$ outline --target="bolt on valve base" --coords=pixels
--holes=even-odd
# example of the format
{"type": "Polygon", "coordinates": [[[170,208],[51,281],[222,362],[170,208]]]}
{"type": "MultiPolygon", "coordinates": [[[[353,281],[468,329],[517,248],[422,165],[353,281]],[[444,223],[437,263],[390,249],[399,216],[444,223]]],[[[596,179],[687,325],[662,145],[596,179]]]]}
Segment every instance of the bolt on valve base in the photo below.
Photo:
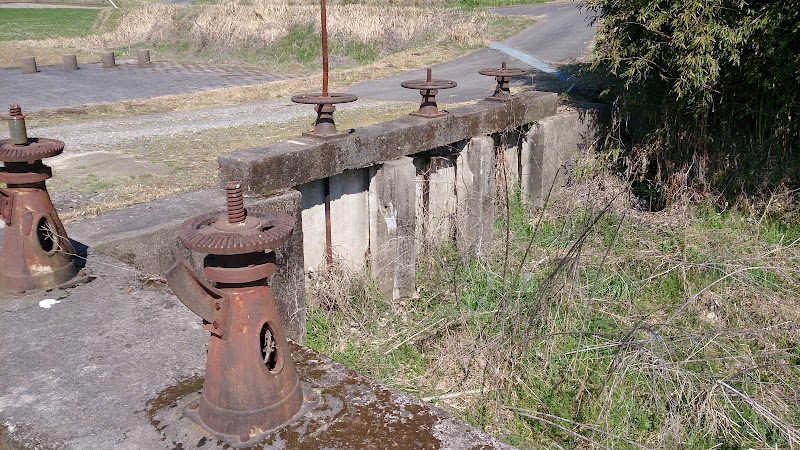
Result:
{"type": "Polygon", "coordinates": [[[77,255],[47,192],[45,181],[53,176],[51,169],[42,163],[43,159],[62,154],[64,147],[64,142],[42,138],[29,138],[21,108],[17,105],[11,105],[8,116],[2,117],[9,122],[10,139],[0,140],[0,162],[4,163],[0,171],[0,183],[5,183],[7,188],[0,188],[0,218],[5,224],[2,249],[0,253],[0,289],[17,293],[74,285],[89,280],[88,276],[79,269],[74,259],[77,255]]]}
{"type": "Polygon", "coordinates": [[[189,250],[205,254],[203,274],[216,285],[211,285],[194,272],[189,263],[177,251],[175,263],[166,274],[167,283],[179,299],[193,312],[203,319],[205,329],[210,332],[204,385],[200,397],[188,403],[183,413],[211,434],[234,447],[250,446],[298,419],[319,404],[321,396],[301,383],[296,373],[277,307],[267,281],[276,271],[274,250],[288,240],[294,227],[294,219],[287,214],[256,208],[245,209],[240,182],[229,182],[227,186],[227,211],[201,215],[184,222],[178,230],[178,239],[189,250]]]}

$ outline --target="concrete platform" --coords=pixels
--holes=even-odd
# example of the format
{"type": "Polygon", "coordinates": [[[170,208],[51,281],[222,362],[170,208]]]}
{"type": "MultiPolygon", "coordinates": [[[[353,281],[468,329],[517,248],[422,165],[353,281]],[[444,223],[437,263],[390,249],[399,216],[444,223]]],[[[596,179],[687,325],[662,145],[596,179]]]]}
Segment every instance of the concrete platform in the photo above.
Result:
{"type": "MultiPolygon", "coordinates": [[[[28,295],[20,298],[0,297],[0,361],[0,449],[213,449],[226,448],[221,442],[209,437],[198,427],[181,416],[181,407],[194,396],[202,384],[208,335],[201,327],[198,319],[169,292],[167,287],[126,264],[107,256],[97,255],[91,259],[95,281],[72,289],[28,295]]],[[[371,380],[308,349],[293,344],[293,353],[300,377],[321,393],[324,403],[302,419],[262,443],[255,448],[296,449],[471,449],[510,448],[492,437],[457,420],[438,409],[371,380]]]]}

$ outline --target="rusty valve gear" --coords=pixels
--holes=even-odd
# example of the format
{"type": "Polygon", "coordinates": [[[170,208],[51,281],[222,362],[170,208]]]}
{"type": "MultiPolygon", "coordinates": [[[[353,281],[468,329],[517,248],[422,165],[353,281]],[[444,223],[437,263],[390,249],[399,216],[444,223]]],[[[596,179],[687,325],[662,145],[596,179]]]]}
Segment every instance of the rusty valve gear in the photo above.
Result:
{"type": "Polygon", "coordinates": [[[486,76],[491,76],[496,78],[497,84],[495,92],[492,96],[486,98],[486,100],[501,101],[507,101],[513,98],[510,92],[510,86],[509,86],[511,78],[524,75],[528,73],[526,69],[508,67],[506,62],[503,61],[500,68],[487,68],[479,70],[479,74],[486,76]]]}
{"type": "Polygon", "coordinates": [[[436,97],[439,89],[449,89],[454,88],[458,85],[455,81],[432,78],[432,69],[428,68],[426,80],[411,80],[402,82],[401,87],[409,89],[419,89],[422,99],[419,110],[410,114],[416,116],[430,118],[434,118],[446,116],[446,112],[438,110],[438,106],[436,102],[436,97]]]}
{"type": "Polygon", "coordinates": [[[354,102],[359,98],[355,95],[343,93],[324,93],[320,94],[302,94],[291,97],[291,100],[296,103],[307,104],[314,104],[317,117],[313,131],[303,133],[304,136],[320,139],[330,139],[348,135],[350,131],[339,132],[336,127],[333,115],[336,109],[335,104],[354,102]]]}
{"type": "Polygon", "coordinates": [[[8,121],[10,139],[0,140],[0,162],[4,163],[0,171],[0,182],[8,186],[0,189],[0,217],[5,225],[0,256],[0,288],[16,292],[23,292],[76,284],[90,279],[85,273],[79,270],[74,259],[75,251],[53,205],[46,188],[45,181],[53,176],[51,169],[42,163],[42,159],[62,154],[65,143],[56,140],[40,138],[28,138],[25,118],[19,105],[10,105],[8,116],[2,117],[8,121]]]}
{"type": "Polygon", "coordinates": [[[64,142],[56,140],[41,138],[34,138],[26,145],[18,145],[14,144],[9,140],[4,140],[0,141],[0,161],[7,162],[31,162],[59,155],[64,151],[64,142]]]}
{"type": "Polygon", "coordinates": [[[240,223],[229,224],[226,212],[217,212],[201,215],[186,222],[178,229],[178,236],[182,244],[194,252],[221,255],[233,255],[271,250],[279,246],[287,240],[291,234],[294,224],[294,219],[287,214],[279,212],[272,212],[256,207],[247,208],[246,219],[240,223]]]}
{"type": "Polygon", "coordinates": [[[322,89],[320,94],[303,94],[294,96],[290,99],[295,103],[314,104],[317,117],[313,131],[303,133],[303,136],[325,140],[332,139],[348,135],[351,131],[341,132],[337,131],[333,117],[336,108],[334,104],[354,102],[359,98],[353,94],[329,93],[329,68],[326,0],[320,0],[321,38],[322,62],[323,70],[322,89]]]}
{"type": "Polygon", "coordinates": [[[320,402],[319,394],[303,384],[297,376],[277,307],[267,280],[276,270],[275,248],[287,240],[292,231],[294,221],[290,215],[257,208],[245,209],[241,185],[236,181],[227,183],[227,211],[202,215],[185,222],[178,230],[179,239],[188,249],[209,254],[204,258],[203,271],[208,279],[217,283],[214,287],[201,279],[178,251],[176,262],[166,274],[168,284],[179,299],[192,311],[203,319],[205,329],[211,333],[208,346],[204,385],[201,395],[187,404],[183,414],[213,435],[234,447],[248,447],[303,416],[320,402]]]}

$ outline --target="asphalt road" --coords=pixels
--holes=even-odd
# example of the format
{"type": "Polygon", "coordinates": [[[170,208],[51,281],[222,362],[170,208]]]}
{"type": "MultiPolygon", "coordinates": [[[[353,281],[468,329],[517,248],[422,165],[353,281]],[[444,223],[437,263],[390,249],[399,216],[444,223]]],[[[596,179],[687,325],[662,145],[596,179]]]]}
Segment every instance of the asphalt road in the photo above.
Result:
{"type": "MultiPolygon", "coordinates": [[[[582,3],[575,1],[560,1],[550,3],[499,8],[493,8],[494,12],[505,15],[524,15],[543,16],[541,20],[514,37],[504,40],[503,44],[542,62],[554,64],[574,60],[585,54],[594,36],[594,27],[591,23],[592,13],[582,8],[582,3]]],[[[503,61],[507,61],[509,66],[525,68],[535,68],[498,50],[485,48],[454,60],[433,66],[433,77],[437,79],[448,79],[458,82],[457,88],[440,92],[436,99],[441,102],[459,102],[484,98],[493,92],[494,80],[476,73],[482,68],[499,67],[503,61]]],[[[424,79],[424,71],[415,71],[384,79],[367,81],[357,84],[347,91],[360,97],[387,100],[418,101],[420,97],[417,91],[397,88],[402,81],[412,79],[424,79]]],[[[530,84],[531,77],[522,77],[512,82],[512,86],[530,84]]]]}
{"type": "MultiPolygon", "coordinates": [[[[41,66],[38,74],[25,74],[18,68],[0,69],[0,104],[18,103],[27,111],[69,107],[200,91],[230,86],[258,84],[266,81],[289,78],[295,76],[290,74],[278,74],[220,66],[158,62],[149,67],[141,68],[127,61],[114,69],[101,69],[98,64],[84,64],[79,62],[81,69],[72,73],[59,66],[41,66]]],[[[545,63],[557,63],[572,60],[584,54],[593,37],[594,29],[590,25],[589,13],[581,9],[578,1],[559,1],[550,3],[493,9],[499,14],[543,16],[541,20],[519,34],[503,42],[505,49],[523,53],[515,55],[529,62],[537,59],[545,63]]],[[[477,73],[480,68],[500,66],[502,61],[509,61],[509,65],[528,68],[534,67],[495,49],[482,49],[458,59],[434,66],[434,77],[458,81],[458,88],[440,92],[439,101],[459,102],[484,98],[493,92],[494,81],[477,73]]],[[[424,78],[424,71],[416,71],[388,78],[359,83],[347,91],[360,97],[384,100],[419,101],[419,92],[402,88],[398,85],[404,80],[424,78]]],[[[511,85],[531,84],[531,77],[520,77],[511,85]]]]}

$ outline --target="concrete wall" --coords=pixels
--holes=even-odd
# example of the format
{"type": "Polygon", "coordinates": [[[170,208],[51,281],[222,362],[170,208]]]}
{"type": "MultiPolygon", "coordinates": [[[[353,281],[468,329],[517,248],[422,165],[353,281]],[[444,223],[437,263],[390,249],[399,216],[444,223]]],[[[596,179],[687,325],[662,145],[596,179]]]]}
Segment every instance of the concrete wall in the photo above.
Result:
{"type": "Polygon", "coordinates": [[[592,147],[603,134],[598,110],[566,111],[511,130],[457,142],[405,156],[364,169],[346,170],[340,174],[302,185],[297,188],[303,195],[303,244],[307,268],[315,270],[324,267],[326,246],[331,245],[334,260],[354,270],[368,268],[388,299],[396,300],[413,294],[417,255],[440,248],[443,244],[454,243],[464,255],[481,255],[494,238],[493,226],[497,212],[498,192],[520,186],[524,200],[534,207],[542,206],[550,192],[568,183],[578,157],[592,147]],[[325,231],[325,192],[329,195],[331,239],[327,241],[325,231]]]}

